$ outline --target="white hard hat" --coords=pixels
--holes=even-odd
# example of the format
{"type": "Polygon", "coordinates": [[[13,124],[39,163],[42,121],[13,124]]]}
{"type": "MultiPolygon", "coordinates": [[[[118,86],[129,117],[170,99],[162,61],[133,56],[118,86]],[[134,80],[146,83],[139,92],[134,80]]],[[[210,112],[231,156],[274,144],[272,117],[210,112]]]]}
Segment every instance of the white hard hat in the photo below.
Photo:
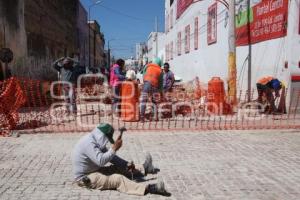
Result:
{"type": "Polygon", "coordinates": [[[126,78],[131,80],[135,80],[136,78],[136,74],[134,70],[128,70],[126,74],[126,78]]]}

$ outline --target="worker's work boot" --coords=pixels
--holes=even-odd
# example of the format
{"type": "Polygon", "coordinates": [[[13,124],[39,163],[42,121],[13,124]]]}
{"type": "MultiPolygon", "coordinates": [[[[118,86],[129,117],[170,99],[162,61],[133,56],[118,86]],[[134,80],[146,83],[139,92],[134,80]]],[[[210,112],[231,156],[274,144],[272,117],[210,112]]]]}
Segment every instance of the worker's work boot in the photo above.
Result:
{"type": "Polygon", "coordinates": [[[155,173],[155,167],[153,165],[152,161],[152,157],[150,153],[148,153],[147,152],[145,161],[143,165],[143,166],[145,170],[145,175],[149,174],[150,172],[150,174],[155,173]]]}
{"type": "Polygon", "coordinates": [[[171,197],[171,193],[167,192],[167,190],[165,188],[164,182],[162,181],[158,181],[158,183],[154,184],[149,184],[147,189],[150,194],[156,194],[169,197],[170,195],[171,197]]]}

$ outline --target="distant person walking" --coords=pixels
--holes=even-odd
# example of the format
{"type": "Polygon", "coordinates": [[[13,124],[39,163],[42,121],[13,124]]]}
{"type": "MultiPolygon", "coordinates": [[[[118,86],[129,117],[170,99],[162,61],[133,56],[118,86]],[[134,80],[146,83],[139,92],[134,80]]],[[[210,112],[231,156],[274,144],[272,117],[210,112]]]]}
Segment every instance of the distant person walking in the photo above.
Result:
{"type": "Polygon", "coordinates": [[[152,100],[152,101],[155,105],[155,111],[154,116],[155,114],[155,120],[158,120],[158,113],[157,104],[160,100],[163,87],[163,72],[161,68],[161,62],[160,58],[156,58],[144,68],[143,75],[144,83],[142,91],[140,117],[141,122],[145,121],[146,104],[148,101],[149,96],[151,96],[152,100]]]}
{"type": "Polygon", "coordinates": [[[122,59],[118,59],[114,65],[112,67],[110,73],[110,84],[112,88],[113,92],[113,112],[119,115],[120,104],[121,100],[120,96],[121,94],[121,83],[126,80],[125,73],[124,74],[125,61],[122,59]]]}

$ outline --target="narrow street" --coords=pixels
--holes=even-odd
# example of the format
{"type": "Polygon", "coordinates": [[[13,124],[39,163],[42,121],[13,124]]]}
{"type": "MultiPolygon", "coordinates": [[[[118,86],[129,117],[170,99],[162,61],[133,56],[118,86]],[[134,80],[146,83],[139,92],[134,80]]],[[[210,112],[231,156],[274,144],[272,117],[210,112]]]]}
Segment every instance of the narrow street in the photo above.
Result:
{"type": "Polygon", "coordinates": [[[0,0],[0,200],[128,200],[133,199],[216,200],[300,200],[300,0],[80,0],[0,0]],[[136,172],[147,177],[134,179],[136,172]],[[156,167],[160,170],[154,175],[156,167]]]}
{"type": "Polygon", "coordinates": [[[153,155],[154,163],[160,170],[159,174],[147,176],[145,183],[154,182],[158,178],[163,179],[172,196],[169,198],[152,195],[141,197],[122,194],[116,191],[99,191],[83,189],[72,184],[72,169],[70,157],[74,145],[82,135],[77,133],[63,134],[49,134],[23,135],[19,138],[0,138],[0,200],[12,200],[31,199],[42,200],[59,199],[63,200],[124,199],[176,199],[215,200],[238,200],[242,199],[269,200],[273,199],[298,200],[300,196],[299,188],[300,184],[300,136],[298,131],[283,131],[244,131],[182,132],[130,132],[125,134],[123,145],[118,154],[129,160],[133,160],[137,163],[143,162],[145,153],[149,152],[153,155]]]}

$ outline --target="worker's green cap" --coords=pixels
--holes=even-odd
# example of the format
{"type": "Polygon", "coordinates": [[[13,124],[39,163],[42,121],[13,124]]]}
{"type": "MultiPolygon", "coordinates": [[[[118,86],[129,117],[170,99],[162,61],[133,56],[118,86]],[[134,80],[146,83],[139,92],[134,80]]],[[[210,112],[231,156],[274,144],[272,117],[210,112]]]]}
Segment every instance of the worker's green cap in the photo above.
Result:
{"type": "Polygon", "coordinates": [[[157,57],[153,59],[152,62],[153,63],[159,65],[161,68],[162,63],[161,59],[157,57]]]}
{"type": "Polygon", "coordinates": [[[110,124],[106,123],[101,123],[97,128],[106,136],[111,144],[114,144],[113,133],[114,135],[114,129],[110,124]]]}

